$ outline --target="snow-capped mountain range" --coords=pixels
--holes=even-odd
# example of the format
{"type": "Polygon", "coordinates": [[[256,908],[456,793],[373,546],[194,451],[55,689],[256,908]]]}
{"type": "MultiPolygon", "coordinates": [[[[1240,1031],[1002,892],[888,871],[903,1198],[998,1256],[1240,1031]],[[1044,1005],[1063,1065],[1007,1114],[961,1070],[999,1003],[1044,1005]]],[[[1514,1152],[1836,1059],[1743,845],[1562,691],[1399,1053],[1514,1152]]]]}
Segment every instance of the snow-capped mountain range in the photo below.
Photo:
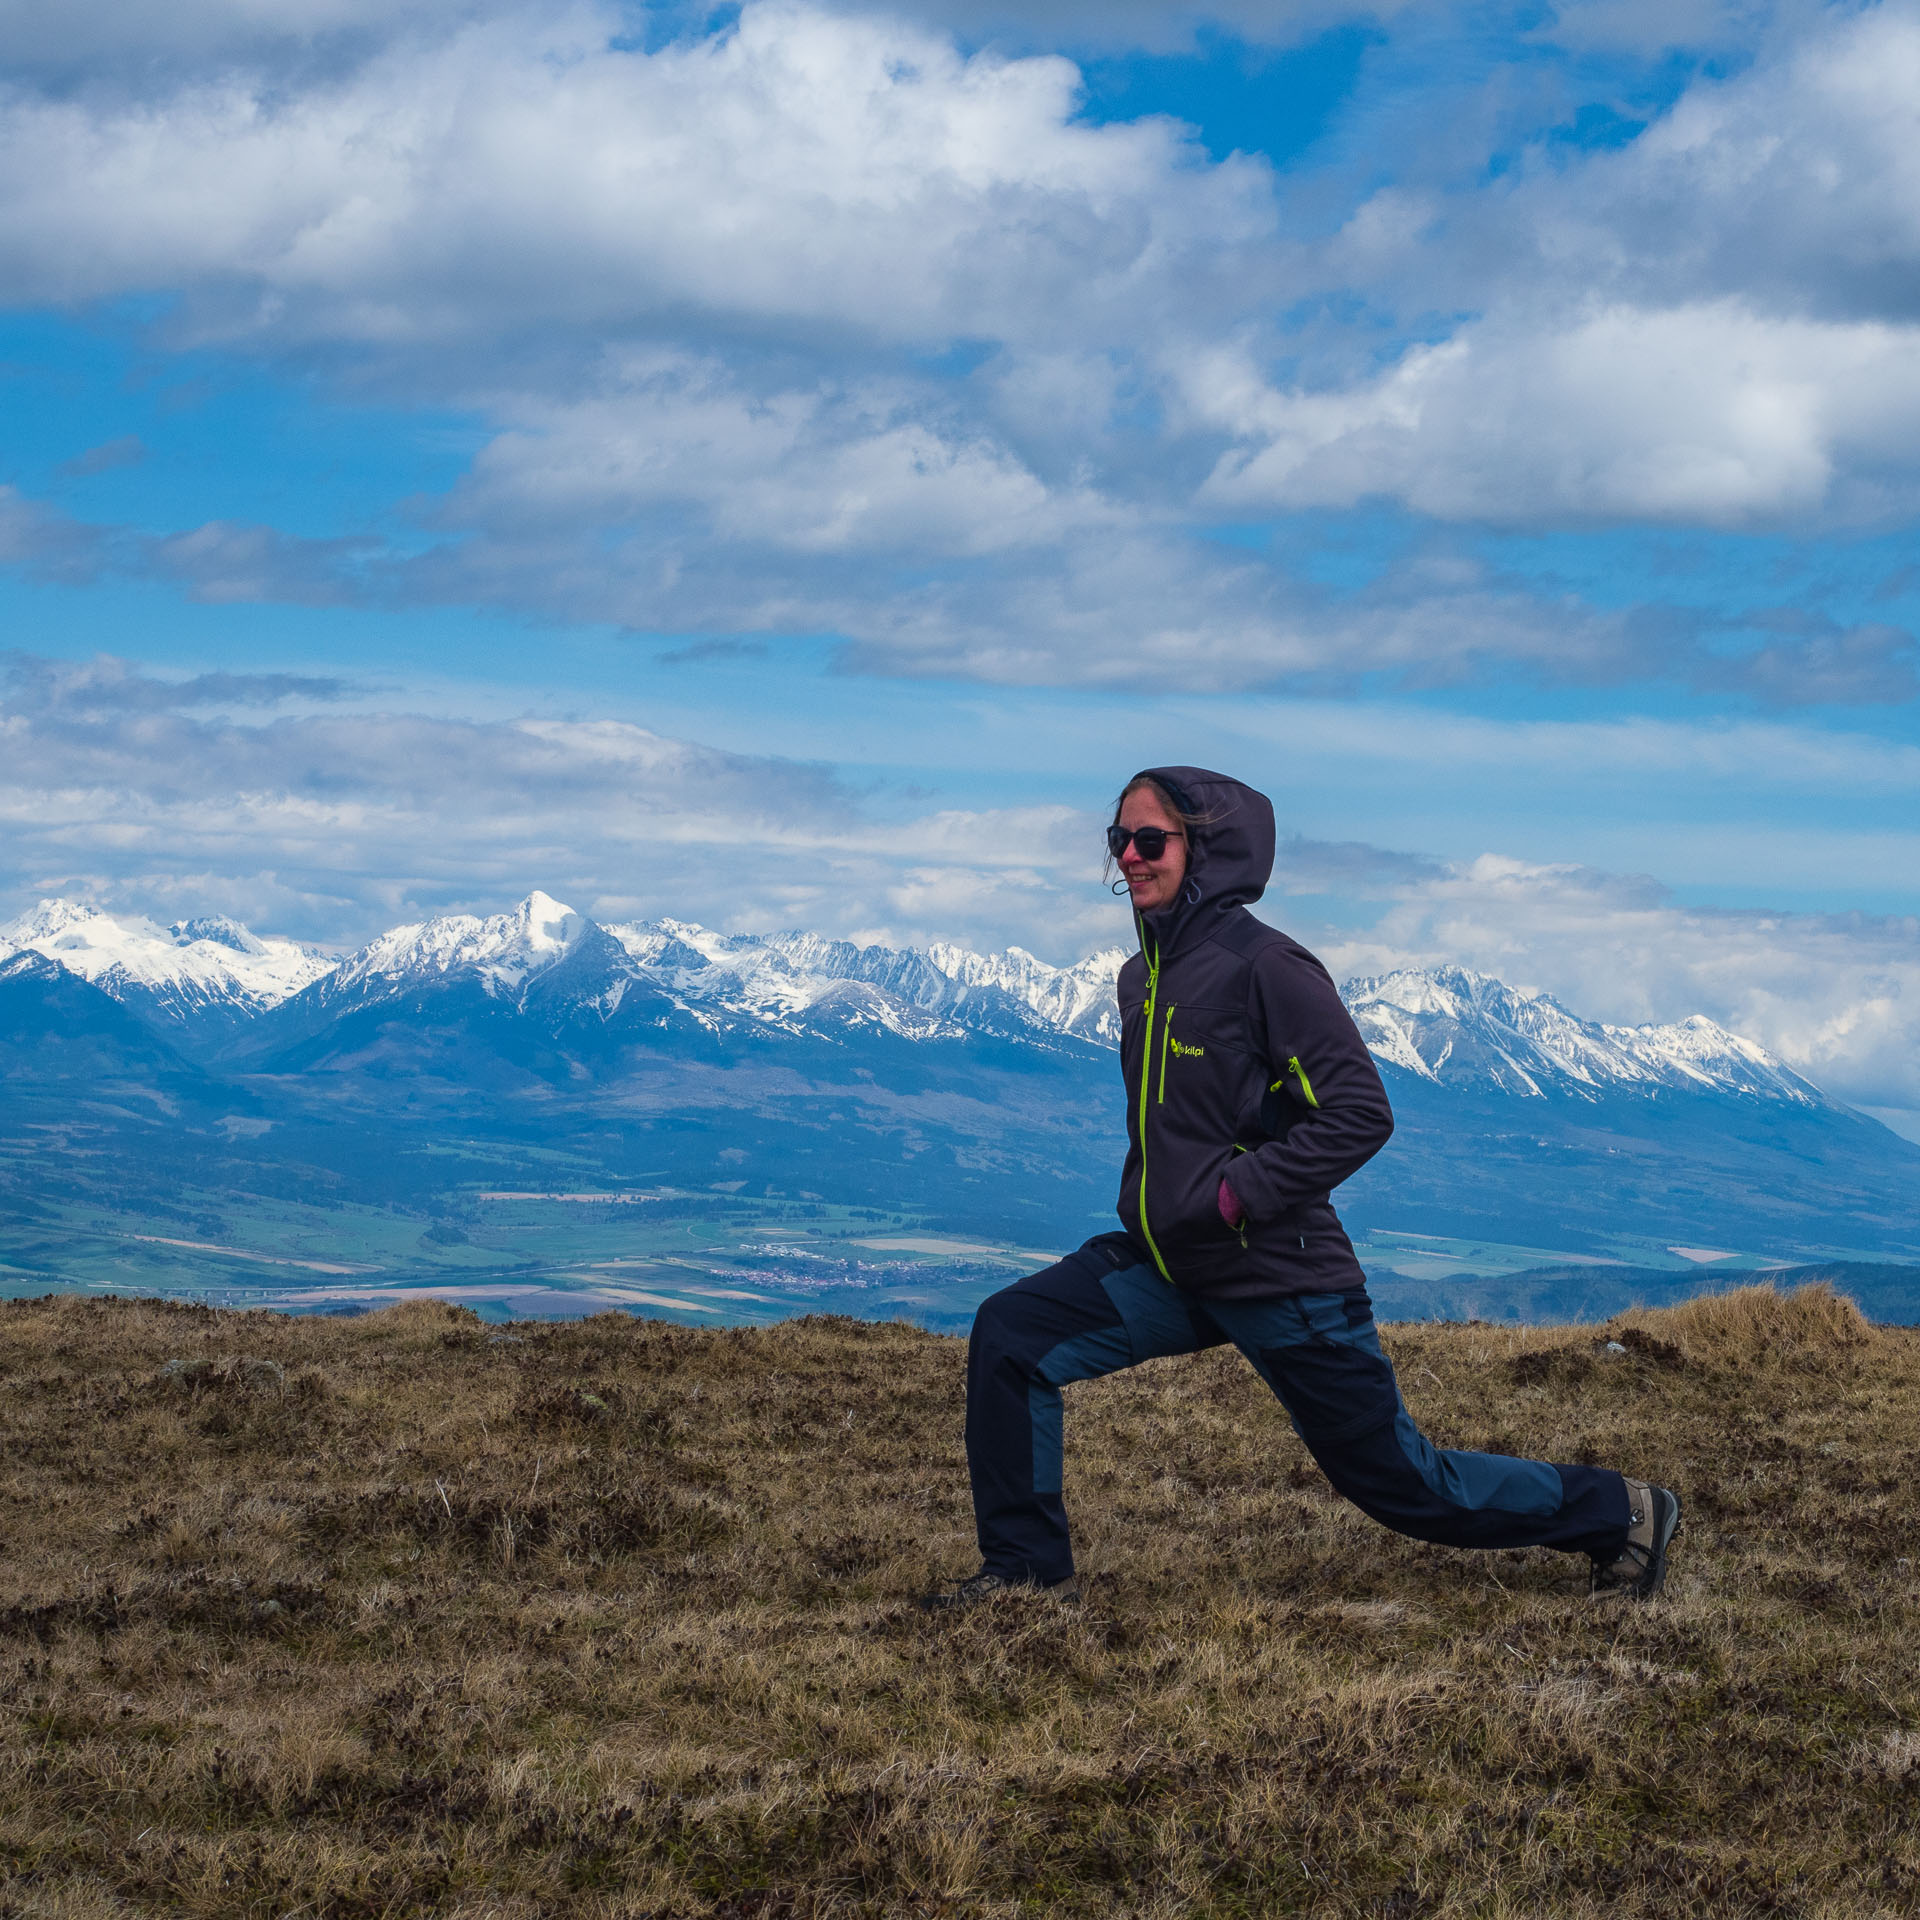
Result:
{"type": "MultiPolygon", "coordinates": [[[[562,983],[607,1019],[639,988],[711,1028],[740,1026],[842,1038],[862,1028],[886,1030],[914,1041],[979,1035],[1110,1046],[1119,1037],[1112,985],[1126,954],[1117,947],[1056,968],[1017,947],[987,955],[944,944],[921,950],[856,945],[804,933],[731,936],[673,919],[603,926],[537,890],[510,912],[485,918],[455,914],[395,928],[345,959],[254,933],[226,918],[191,919],[169,926],[52,899],[0,929],[0,958],[29,949],[79,975],[165,1028],[236,1027],[301,996],[316,1017],[458,982],[517,1007],[562,983]]],[[[1379,1062],[1434,1087],[1576,1101],[1672,1089],[1810,1106],[1828,1104],[1818,1089],[1755,1045],[1703,1017],[1630,1029],[1582,1020],[1545,995],[1521,993],[1483,974],[1446,966],[1348,982],[1342,993],[1379,1062]]]]}
{"type": "Polygon", "coordinates": [[[568,956],[595,927],[589,919],[537,890],[510,913],[483,918],[459,914],[396,927],[330,969],[322,991],[329,1000],[356,993],[364,999],[392,991],[396,986],[470,975],[494,998],[517,998],[528,982],[568,956]]]}
{"type": "Polygon", "coordinates": [[[919,950],[856,945],[802,933],[733,937],[674,920],[607,927],[643,977],[687,1005],[797,1028],[830,1006],[839,1022],[864,1018],[913,1037],[956,1036],[967,1031],[1042,1032],[1113,1044],[1119,1032],[1112,985],[1125,953],[1110,949],[1065,968],[1053,968],[1017,946],[989,956],[945,945],[919,950]]]}
{"type": "Polygon", "coordinates": [[[257,937],[241,924],[222,916],[197,917],[165,927],[143,917],[111,914],[60,900],[47,900],[0,929],[0,959],[23,950],[36,951],[123,1002],[170,1023],[183,1024],[214,1013],[246,1017],[272,1008],[333,971],[337,959],[287,939],[257,937]]]}
{"type": "Polygon", "coordinates": [[[1456,967],[1406,970],[1347,982],[1341,993],[1376,1059],[1430,1082],[1535,1097],[1554,1095],[1596,1098],[1609,1091],[1691,1090],[1734,1094],[1810,1105],[1825,1103],[1820,1090],[1759,1047],[1699,1014],[1673,1024],[1624,1027],[1580,1020],[1548,996],[1523,994],[1488,976],[1456,967]]]}

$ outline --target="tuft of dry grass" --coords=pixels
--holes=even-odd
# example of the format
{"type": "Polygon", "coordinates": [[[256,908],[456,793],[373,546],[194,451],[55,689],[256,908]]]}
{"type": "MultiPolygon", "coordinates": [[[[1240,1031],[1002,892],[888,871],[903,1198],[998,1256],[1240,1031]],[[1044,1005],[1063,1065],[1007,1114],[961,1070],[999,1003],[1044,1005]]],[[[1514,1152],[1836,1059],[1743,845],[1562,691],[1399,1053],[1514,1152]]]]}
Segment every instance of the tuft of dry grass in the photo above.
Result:
{"type": "Polygon", "coordinates": [[[1386,1334],[1416,1416],[1444,1443],[1607,1461],[1679,1487],[1688,1510],[1667,1599],[1644,1608],[1586,1598],[1583,1565],[1549,1554],[1463,1555],[1394,1538],[1333,1498],[1260,1383],[1230,1351],[1150,1366],[1069,1391],[1069,1477],[1089,1601],[1078,1609],[1013,1597],[953,1620],[922,1615],[911,1596],[973,1562],[960,1429],[963,1345],[903,1327],[817,1319],[765,1330],[693,1330],[621,1317],[493,1330],[459,1310],[420,1303],[345,1322],[67,1297],[0,1307],[0,1913],[7,1916],[796,1915],[1895,1915],[1920,1911],[1920,1694],[1912,1664],[1920,1339],[1869,1325],[1830,1291],[1749,1289],[1592,1328],[1392,1327],[1386,1334]]]}

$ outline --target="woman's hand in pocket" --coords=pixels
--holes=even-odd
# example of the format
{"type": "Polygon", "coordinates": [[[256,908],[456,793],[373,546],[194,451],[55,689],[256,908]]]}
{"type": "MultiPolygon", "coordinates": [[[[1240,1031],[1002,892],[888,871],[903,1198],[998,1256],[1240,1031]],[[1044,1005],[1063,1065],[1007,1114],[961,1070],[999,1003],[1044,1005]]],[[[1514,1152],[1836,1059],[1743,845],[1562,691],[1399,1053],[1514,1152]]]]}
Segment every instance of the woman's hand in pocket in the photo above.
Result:
{"type": "Polygon", "coordinates": [[[1229,1226],[1237,1230],[1245,1221],[1245,1210],[1224,1175],[1219,1184],[1217,1199],[1218,1209],[1222,1217],[1229,1226]]]}

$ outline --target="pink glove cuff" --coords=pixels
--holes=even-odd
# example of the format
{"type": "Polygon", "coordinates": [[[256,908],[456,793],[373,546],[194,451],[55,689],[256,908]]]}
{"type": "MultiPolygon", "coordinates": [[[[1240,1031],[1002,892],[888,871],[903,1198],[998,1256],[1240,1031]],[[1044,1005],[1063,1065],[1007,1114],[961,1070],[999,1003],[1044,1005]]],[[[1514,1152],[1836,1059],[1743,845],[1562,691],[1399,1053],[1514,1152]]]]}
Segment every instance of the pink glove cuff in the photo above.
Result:
{"type": "Polygon", "coordinates": [[[1244,1208],[1224,1176],[1220,1182],[1217,1200],[1219,1212],[1229,1226],[1238,1228],[1246,1218],[1244,1208]]]}

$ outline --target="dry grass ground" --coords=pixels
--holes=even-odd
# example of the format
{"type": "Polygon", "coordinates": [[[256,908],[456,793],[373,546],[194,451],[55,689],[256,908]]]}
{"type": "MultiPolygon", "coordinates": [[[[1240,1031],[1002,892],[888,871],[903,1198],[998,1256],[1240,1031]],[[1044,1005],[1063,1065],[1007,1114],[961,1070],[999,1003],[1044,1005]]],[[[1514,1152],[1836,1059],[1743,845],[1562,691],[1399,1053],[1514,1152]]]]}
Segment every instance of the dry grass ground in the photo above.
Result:
{"type": "Polygon", "coordinates": [[[1647,1608],[1586,1598],[1583,1564],[1549,1555],[1460,1555],[1390,1537],[1333,1499],[1261,1386],[1231,1351],[1149,1367],[1069,1393],[1070,1488],[1091,1595],[1080,1610],[1018,1600],[945,1621],[910,1604],[932,1575],[973,1565],[960,1439],[961,1344],[900,1327],[817,1320],[765,1331],[693,1331],[618,1317],[497,1332],[442,1306],[410,1306],[343,1323],[67,1298],[0,1309],[0,1914],[46,1916],[1073,1914],[1854,1915],[1920,1912],[1920,1688],[1914,1672],[1920,1338],[1868,1327],[1831,1294],[1748,1291],[1615,1325],[1629,1353],[1598,1360],[1593,1329],[1395,1328],[1387,1335],[1416,1415],[1444,1442],[1618,1462],[1681,1487],[1689,1509],[1668,1598],[1647,1608]]]}

